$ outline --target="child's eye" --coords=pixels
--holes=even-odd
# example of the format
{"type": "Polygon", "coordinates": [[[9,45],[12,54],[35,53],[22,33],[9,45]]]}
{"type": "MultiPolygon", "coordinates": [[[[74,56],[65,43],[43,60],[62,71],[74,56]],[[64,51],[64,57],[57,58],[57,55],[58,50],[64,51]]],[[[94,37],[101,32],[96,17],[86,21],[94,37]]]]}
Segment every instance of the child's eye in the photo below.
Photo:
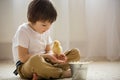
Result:
{"type": "Polygon", "coordinates": [[[41,25],[45,27],[47,25],[41,25]]]}

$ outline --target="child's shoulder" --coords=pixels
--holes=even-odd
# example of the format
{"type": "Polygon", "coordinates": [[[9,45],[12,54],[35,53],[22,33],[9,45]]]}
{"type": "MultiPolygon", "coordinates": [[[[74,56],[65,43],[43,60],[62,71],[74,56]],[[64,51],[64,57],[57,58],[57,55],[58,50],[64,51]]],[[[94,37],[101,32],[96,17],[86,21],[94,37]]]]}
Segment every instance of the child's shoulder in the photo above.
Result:
{"type": "Polygon", "coordinates": [[[22,29],[26,29],[28,27],[28,23],[24,23],[20,25],[19,28],[22,29]]]}
{"type": "Polygon", "coordinates": [[[17,32],[24,32],[28,31],[28,24],[26,23],[24,23],[20,25],[19,26],[17,30],[17,32]]]}
{"type": "Polygon", "coordinates": [[[24,23],[20,25],[18,29],[25,30],[29,30],[30,29],[28,23],[24,23]]]}

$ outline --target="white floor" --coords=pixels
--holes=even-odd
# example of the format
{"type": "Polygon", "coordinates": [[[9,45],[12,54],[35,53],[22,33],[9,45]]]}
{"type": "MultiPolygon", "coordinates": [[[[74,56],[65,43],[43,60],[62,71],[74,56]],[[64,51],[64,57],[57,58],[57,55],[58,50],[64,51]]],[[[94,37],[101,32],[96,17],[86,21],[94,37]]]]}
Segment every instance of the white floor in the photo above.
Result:
{"type": "MultiPolygon", "coordinates": [[[[92,62],[90,65],[89,63],[87,75],[87,80],[120,80],[120,62],[113,62],[103,61],[105,62],[101,61],[103,62],[92,62]]],[[[13,72],[15,68],[14,64],[12,62],[8,61],[0,61],[0,80],[22,80],[18,77],[20,76],[15,76],[13,73],[13,72]]],[[[69,79],[63,79],[66,80],[71,80],[69,79]]]]}

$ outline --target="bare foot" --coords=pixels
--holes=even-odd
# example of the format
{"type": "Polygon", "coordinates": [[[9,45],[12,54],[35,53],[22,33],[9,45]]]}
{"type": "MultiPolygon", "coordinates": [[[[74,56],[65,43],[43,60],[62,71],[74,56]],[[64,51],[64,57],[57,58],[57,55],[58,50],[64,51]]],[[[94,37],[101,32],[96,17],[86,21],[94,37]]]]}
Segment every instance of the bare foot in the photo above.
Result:
{"type": "Polygon", "coordinates": [[[71,71],[69,68],[67,71],[64,71],[62,77],[64,78],[68,78],[72,76],[71,71]]]}
{"type": "Polygon", "coordinates": [[[32,80],[38,80],[38,75],[35,73],[34,72],[32,80]]]}

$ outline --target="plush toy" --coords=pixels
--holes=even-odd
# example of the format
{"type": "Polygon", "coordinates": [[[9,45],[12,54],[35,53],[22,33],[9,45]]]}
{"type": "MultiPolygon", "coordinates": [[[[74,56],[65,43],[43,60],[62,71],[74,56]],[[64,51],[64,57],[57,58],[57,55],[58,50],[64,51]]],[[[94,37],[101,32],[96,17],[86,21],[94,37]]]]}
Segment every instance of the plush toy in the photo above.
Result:
{"type": "Polygon", "coordinates": [[[58,40],[55,40],[53,44],[52,50],[55,55],[59,56],[62,52],[63,50],[61,44],[58,40]]]}

